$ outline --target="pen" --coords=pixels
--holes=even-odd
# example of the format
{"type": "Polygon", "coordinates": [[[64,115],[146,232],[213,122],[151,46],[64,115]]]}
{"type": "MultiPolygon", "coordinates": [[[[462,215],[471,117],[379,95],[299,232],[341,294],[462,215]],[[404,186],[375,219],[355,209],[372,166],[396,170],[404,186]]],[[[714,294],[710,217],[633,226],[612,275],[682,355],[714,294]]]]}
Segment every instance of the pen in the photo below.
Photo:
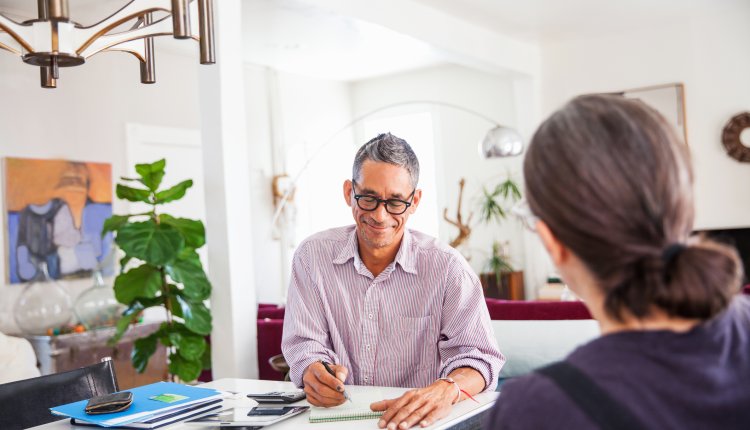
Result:
{"type": "MultiPolygon", "coordinates": [[[[328,363],[324,361],[321,361],[327,372],[331,375],[336,378],[336,375],[334,371],[333,371],[328,363]]],[[[349,395],[346,391],[343,391],[343,396],[344,394],[345,399],[353,403],[349,395]]]]}

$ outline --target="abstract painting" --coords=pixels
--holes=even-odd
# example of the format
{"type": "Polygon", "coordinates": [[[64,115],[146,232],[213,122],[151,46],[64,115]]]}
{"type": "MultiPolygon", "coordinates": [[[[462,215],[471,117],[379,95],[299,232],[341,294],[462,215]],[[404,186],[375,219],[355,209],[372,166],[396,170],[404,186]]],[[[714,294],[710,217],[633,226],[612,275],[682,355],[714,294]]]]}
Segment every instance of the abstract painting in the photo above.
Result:
{"type": "Polygon", "coordinates": [[[112,215],[112,187],[111,164],[86,162],[16,158],[5,158],[5,180],[6,236],[9,282],[14,283],[27,282],[39,274],[45,263],[49,274],[54,279],[88,276],[99,266],[106,275],[113,272],[112,258],[106,258],[112,247],[112,235],[108,234],[102,237],[101,232],[104,221],[112,215]]]}

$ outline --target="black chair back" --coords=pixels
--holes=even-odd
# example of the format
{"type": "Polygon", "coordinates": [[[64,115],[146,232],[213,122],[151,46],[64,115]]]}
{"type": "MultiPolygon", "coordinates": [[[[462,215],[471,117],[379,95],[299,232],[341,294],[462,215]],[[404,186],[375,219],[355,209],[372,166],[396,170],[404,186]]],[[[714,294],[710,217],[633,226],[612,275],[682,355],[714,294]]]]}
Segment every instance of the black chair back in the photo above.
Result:
{"type": "Polygon", "coordinates": [[[74,370],[17,381],[0,385],[0,429],[22,429],[49,423],[63,418],[50,413],[49,408],[72,402],[78,401],[101,395],[119,391],[112,360],[106,359],[99,363],[74,370]]]}

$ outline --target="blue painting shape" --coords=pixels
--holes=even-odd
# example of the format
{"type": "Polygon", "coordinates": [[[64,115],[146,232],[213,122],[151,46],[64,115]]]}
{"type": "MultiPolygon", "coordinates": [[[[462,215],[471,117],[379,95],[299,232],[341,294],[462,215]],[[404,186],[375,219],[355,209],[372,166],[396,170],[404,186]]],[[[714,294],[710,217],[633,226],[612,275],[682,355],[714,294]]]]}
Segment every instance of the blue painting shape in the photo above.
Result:
{"type": "MultiPolygon", "coordinates": [[[[112,216],[112,205],[108,203],[90,203],[85,206],[83,212],[81,229],[82,237],[80,242],[76,247],[76,254],[79,258],[79,262],[85,262],[87,266],[91,258],[95,259],[94,265],[101,263],[105,259],[112,248],[112,233],[108,233],[102,238],[101,233],[105,220],[112,216]]],[[[108,266],[103,268],[103,276],[111,276],[114,272],[114,268],[112,262],[108,266]]],[[[82,268],[90,270],[95,267],[84,267],[82,263],[82,268]]]]}
{"type": "MultiPolygon", "coordinates": [[[[107,258],[107,254],[112,251],[113,239],[112,233],[107,233],[103,238],[101,233],[105,220],[112,215],[112,203],[98,203],[88,202],[83,209],[80,231],[80,239],[74,247],[78,270],[72,275],[84,276],[92,271],[107,258]]],[[[34,278],[38,272],[36,263],[32,262],[27,248],[19,245],[20,213],[8,211],[9,272],[10,283],[19,283],[26,282],[34,278]]],[[[54,253],[46,256],[43,260],[47,264],[49,275],[54,279],[59,279],[63,276],[59,266],[59,256],[54,253]]],[[[109,259],[102,270],[104,276],[112,276],[114,272],[114,259],[109,259]]]]}
{"type": "Polygon", "coordinates": [[[18,275],[17,270],[18,261],[16,256],[16,252],[18,239],[19,217],[18,213],[9,211],[7,222],[8,226],[9,258],[9,275],[11,283],[20,283],[21,281],[18,275]]]}

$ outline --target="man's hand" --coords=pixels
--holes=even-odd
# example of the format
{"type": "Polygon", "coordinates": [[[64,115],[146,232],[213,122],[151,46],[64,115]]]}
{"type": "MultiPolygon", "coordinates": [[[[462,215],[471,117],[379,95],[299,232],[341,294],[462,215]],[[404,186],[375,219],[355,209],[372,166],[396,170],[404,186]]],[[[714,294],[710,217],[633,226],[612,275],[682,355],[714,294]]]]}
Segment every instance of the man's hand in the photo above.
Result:
{"type": "Polygon", "coordinates": [[[343,394],[344,390],[344,382],[348,374],[348,370],[344,366],[338,365],[330,365],[331,369],[335,372],[336,377],[330,375],[321,362],[315,362],[308,366],[303,375],[304,391],[307,395],[308,402],[315,406],[328,407],[337,406],[345,402],[346,400],[343,394]]]}
{"type": "Polygon", "coordinates": [[[455,385],[445,381],[438,380],[426,388],[410,390],[405,393],[399,398],[380,401],[371,404],[371,411],[385,411],[378,423],[379,428],[398,429],[403,430],[408,429],[417,424],[425,427],[448,415],[457,395],[455,385]]]}

